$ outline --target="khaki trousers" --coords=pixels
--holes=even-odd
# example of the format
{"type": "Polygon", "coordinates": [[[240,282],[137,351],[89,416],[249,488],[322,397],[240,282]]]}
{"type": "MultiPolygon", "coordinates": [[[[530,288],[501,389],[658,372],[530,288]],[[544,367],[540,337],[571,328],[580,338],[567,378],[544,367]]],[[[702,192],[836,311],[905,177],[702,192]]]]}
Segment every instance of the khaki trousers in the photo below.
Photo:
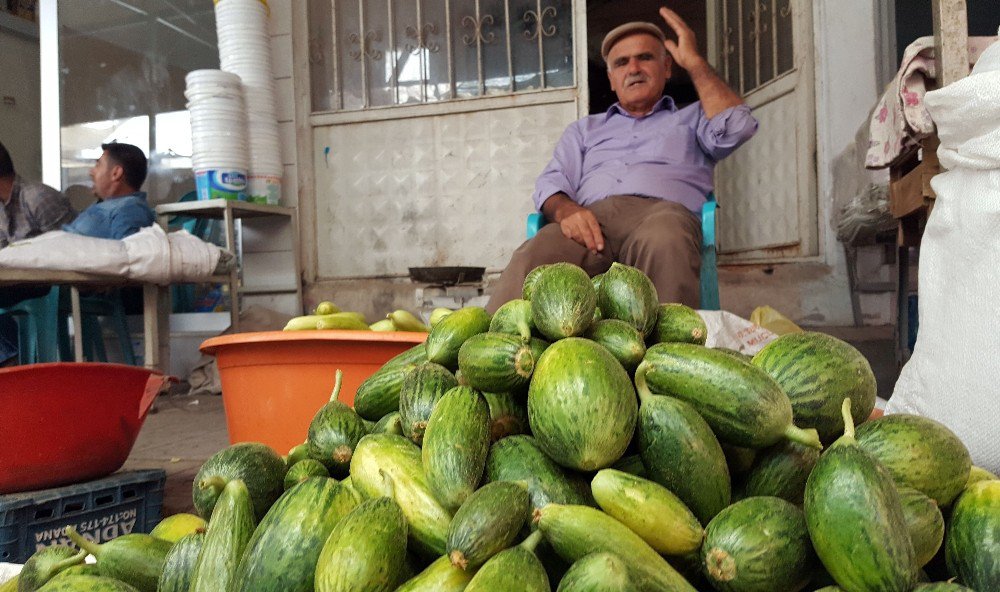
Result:
{"type": "Polygon", "coordinates": [[[702,232],[699,219],[682,205],[664,200],[632,196],[611,196],[589,207],[599,222],[605,241],[604,251],[595,254],[563,235],[559,224],[551,223],[543,227],[536,236],[522,244],[513,254],[511,260],[493,287],[491,297],[486,307],[491,314],[503,303],[521,297],[524,278],[537,265],[566,261],[579,266],[592,276],[605,272],[615,261],[638,268],[649,276],[657,290],[659,302],[679,302],[698,309],[699,301],[702,232]]]}

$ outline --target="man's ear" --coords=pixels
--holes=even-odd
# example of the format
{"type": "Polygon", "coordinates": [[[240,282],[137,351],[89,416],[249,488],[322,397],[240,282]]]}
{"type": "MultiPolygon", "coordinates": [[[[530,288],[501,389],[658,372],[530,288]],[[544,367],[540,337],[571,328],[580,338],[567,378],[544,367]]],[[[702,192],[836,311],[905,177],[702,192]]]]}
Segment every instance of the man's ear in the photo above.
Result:
{"type": "Polygon", "coordinates": [[[124,175],[124,170],[122,166],[117,164],[114,164],[111,169],[110,174],[112,180],[118,182],[122,182],[124,175]]]}
{"type": "Polygon", "coordinates": [[[665,51],[664,59],[666,79],[669,81],[672,76],[672,72],[673,60],[671,54],[667,51],[665,51]]]}

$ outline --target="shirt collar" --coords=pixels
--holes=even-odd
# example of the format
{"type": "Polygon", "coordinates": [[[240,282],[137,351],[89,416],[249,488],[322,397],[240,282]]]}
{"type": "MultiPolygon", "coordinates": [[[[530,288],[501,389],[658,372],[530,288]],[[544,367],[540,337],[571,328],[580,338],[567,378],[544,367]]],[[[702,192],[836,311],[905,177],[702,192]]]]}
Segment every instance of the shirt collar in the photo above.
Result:
{"type": "MultiPolygon", "coordinates": [[[[670,112],[675,112],[677,109],[675,102],[670,96],[664,95],[654,106],[648,115],[654,114],[659,111],[666,110],[670,112]]],[[[615,113],[623,115],[627,117],[632,117],[629,113],[622,108],[619,102],[615,102],[606,112],[605,120],[609,119],[615,113]]]]}

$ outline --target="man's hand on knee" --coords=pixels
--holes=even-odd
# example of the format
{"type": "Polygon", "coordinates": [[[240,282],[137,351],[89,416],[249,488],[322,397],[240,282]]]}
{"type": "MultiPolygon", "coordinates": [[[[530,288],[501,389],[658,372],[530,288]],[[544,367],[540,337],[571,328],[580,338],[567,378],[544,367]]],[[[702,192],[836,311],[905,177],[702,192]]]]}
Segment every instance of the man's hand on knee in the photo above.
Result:
{"type": "Polygon", "coordinates": [[[542,210],[546,218],[559,224],[562,232],[565,236],[584,246],[595,254],[602,251],[604,247],[604,238],[598,222],[591,210],[572,201],[564,194],[558,193],[551,196],[543,205],[542,210]]]}

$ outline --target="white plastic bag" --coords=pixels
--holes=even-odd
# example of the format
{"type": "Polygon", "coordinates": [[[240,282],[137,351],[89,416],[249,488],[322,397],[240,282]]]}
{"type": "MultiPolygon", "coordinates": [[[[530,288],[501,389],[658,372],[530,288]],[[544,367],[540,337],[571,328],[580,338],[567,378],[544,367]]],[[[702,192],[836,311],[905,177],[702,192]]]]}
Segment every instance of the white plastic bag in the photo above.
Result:
{"type": "Polygon", "coordinates": [[[996,299],[1000,291],[1000,96],[1000,43],[994,43],[980,58],[970,76],[926,95],[927,106],[937,124],[941,145],[937,153],[946,171],[931,180],[937,199],[923,235],[919,266],[919,333],[912,357],[903,369],[887,408],[887,413],[914,413],[935,419],[952,429],[970,450],[974,463],[994,472],[1000,471],[1000,344],[1000,313],[996,299]]]}
{"type": "Polygon", "coordinates": [[[699,314],[705,322],[707,331],[705,346],[714,348],[719,347],[731,349],[749,355],[754,355],[768,343],[778,337],[776,334],[734,314],[726,311],[717,311],[697,310],[699,314]]]}

